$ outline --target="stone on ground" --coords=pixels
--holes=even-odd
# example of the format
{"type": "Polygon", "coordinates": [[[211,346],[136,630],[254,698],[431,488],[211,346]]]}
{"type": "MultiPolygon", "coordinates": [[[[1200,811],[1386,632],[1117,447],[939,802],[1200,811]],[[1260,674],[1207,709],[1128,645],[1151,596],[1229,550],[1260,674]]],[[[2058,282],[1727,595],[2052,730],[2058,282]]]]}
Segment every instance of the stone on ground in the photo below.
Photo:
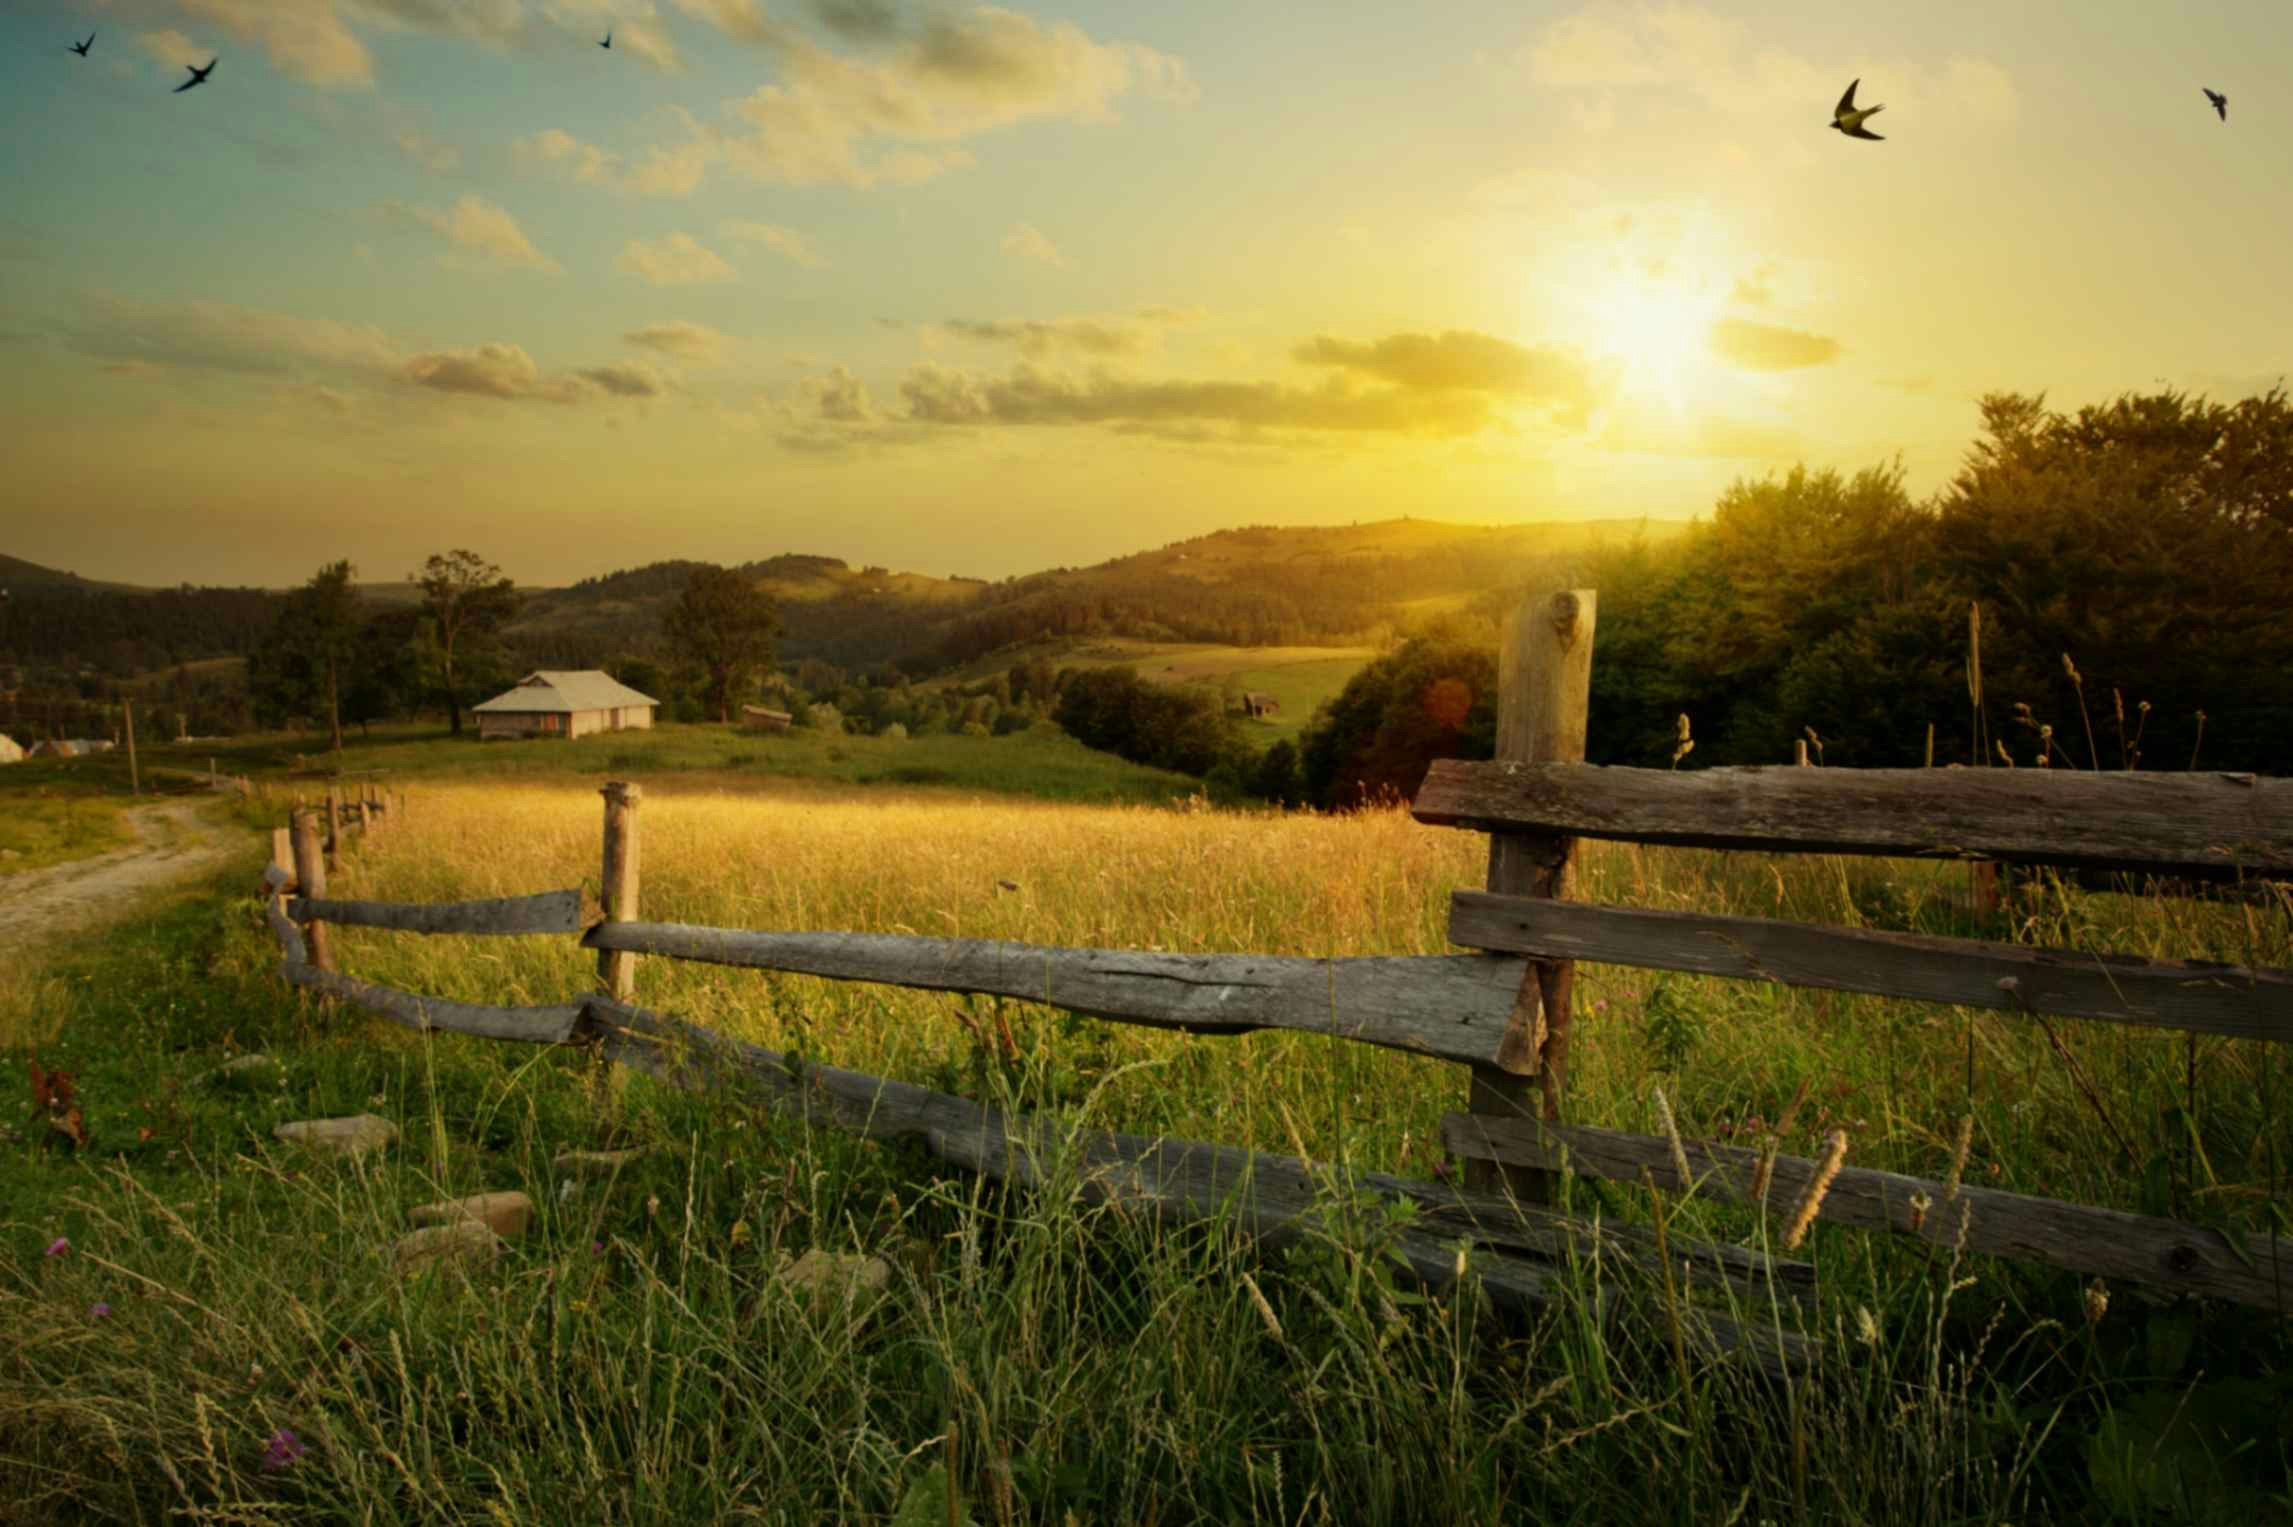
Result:
{"type": "Polygon", "coordinates": [[[289,1122],[278,1125],[273,1132],[281,1140],[353,1156],[388,1145],[398,1137],[396,1125],[368,1113],[343,1118],[289,1122]]]}
{"type": "Polygon", "coordinates": [[[498,1257],[504,1243],[487,1224],[475,1219],[462,1220],[412,1231],[397,1242],[393,1254],[394,1268],[401,1273],[438,1263],[485,1264],[498,1257]]]}
{"type": "Polygon", "coordinates": [[[257,1082],[267,1080],[283,1069],[275,1059],[261,1052],[251,1052],[225,1062],[209,1071],[199,1078],[201,1084],[217,1084],[236,1081],[243,1082],[257,1082]]]}
{"type": "Polygon", "coordinates": [[[890,1284],[891,1266],[879,1257],[826,1252],[814,1247],[792,1262],[781,1252],[777,1275],[782,1282],[815,1295],[836,1294],[849,1298],[880,1293],[890,1284]]]}
{"type": "Polygon", "coordinates": [[[498,1235],[506,1237],[521,1235],[530,1226],[534,1207],[528,1195],[519,1191],[503,1191],[419,1206],[411,1211],[411,1222],[419,1226],[435,1226],[471,1222],[482,1224],[498,1235]]]}

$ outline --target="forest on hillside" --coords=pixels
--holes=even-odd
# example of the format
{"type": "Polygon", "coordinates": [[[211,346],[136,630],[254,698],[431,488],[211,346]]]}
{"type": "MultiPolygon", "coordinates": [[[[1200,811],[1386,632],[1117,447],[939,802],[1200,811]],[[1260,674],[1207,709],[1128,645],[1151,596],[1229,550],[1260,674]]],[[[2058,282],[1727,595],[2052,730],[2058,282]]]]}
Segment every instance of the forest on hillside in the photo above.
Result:
{"type": "MultiPolygon", "coordinates": [[[[1637,545],[1582,557],[1562,581],[1599,595],[1586,757],[1593,763],[1669,766],[1686,716],[1694,745],[1678,767],[1788,763],[1799,740],[1825,765],[1879,767],[1933,764],[2293,772],[2293,409],[2276,389],[2228,406],[2162,390],[2060,414],[2035,395],[1993,394],[1982,400],[1983,430],[1953,481],[1922,503],[1907,496],[1899,464],[1738,481],[1687,537],[1661,547],[1637,545]]],[[[1525,587],[1477,600],[1469,620],[1368,667],[1323,712],[1301,742],[1305,797],[1327,807],[1386,791],[1411,793],[1431,757],[1487,757],[1493,735],[1494,631],[1525,587]]]]}

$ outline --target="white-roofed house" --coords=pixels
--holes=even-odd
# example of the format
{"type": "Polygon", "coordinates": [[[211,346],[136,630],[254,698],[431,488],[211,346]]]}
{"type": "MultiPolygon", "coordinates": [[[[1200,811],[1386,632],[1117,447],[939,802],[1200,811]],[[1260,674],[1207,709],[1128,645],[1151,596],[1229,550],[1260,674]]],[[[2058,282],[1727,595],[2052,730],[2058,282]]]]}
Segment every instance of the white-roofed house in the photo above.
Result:
{"type": "Polygon", "coordinates": [[[553,671],[536,671],[505,692],[474,707],[480,739],[503,737],[577,737],[610,730],[652,727],[658,701],[622,684],[599,670],[553,671]]]}

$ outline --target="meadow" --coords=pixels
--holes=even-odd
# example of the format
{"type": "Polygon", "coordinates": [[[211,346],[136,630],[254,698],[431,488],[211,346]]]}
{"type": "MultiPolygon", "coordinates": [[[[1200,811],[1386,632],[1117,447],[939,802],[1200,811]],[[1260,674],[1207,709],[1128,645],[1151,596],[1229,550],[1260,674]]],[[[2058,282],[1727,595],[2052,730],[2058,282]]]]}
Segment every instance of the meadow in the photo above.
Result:
{"type": "MultiPolygon", "coordinates": [[[[1577,1268],[1549,1318],[1511,1323],[1415,1295],[1378,1256],[1389,1219],[1341,1214],[1299,1250],[1262,1256],[1227,1230],[1159,1231],[1134,1214],[977,1183],[923,1157],[589,1071],[578,1057],[406,1031],[281,989],[251,891],[263,854],[252,831],[245,867],[45,969],[0,976],[0,1044],[77,1079],[91,1143],[73,1153],[16,1130],[0,1180],[0,1497],[32,1515],[641,1520],[906,1521],[2248,1521],[2292,1508],[2293,1390],[2282,1320],[1819,1226],[1804,1253],[1820,1269],[1825,1365],[1787,1385],[1683,1356],[1645,1304],[1604,1327],[1591,1314],[1600,1265],[1577,1268]],[[517,1186],[541,1214],[495,1270],[393,1279],[386,1261],[410,1203],[517,1186]],[[813,1247],[885,1256],[892,1287],[865,1309],[819,1308],[774,1279],[775,1257],[813,1247]],[[370,1110],[400,1124],[398,1145],[357,1165],[307,1160],[269,1136],[278,1121],[370,1110]],[[560,1194],[556,1150],[648,1146],[618,1180],[560,1194]],[[252,1079],[198,1080],[229,1055],[259,1048],[283,1064],[252,1079]],[[266,1443],[284,1428],[306,1452],[266,1469],[266,1443]]],[[[1197,800],[1051,802],[699,768],[641,779],[646,916],[735,927],[846,929],[1120,947],[1306,954],[1443,953],[1446,895],[1482,878],[1485,840],[1382,810],[1335,818],[1212,809],[1197,800]]],[[[2268,1047],[2061,1021],[2050,1036],[2016,1017],[1588,966],[1580,969],[1571,1117],[1651,1132],[1661,1085],[1688,1135],[1760,1141],[1805,1084],[1784,1151],[1845,1128],[1853,1164],[1945,1175],[1962,1117],[1972,1121],[1968,1181],[2224,1225],[2282,1225],[2288,1128],[2268,1047]]],[[[1424,1176],[1444,1170],[1436,1127],[1465,1093],[1456,1067],[1297,1033],[1194,1039],[1002,1004],[641,959],[639,1001],[776,1048],[1072,1119],[1424,1176]]],[[[2043,888],[1997,915],[1970,910],[1963,868],[1586,847],[1579,893],[1588,899],[2293,965],[2289,910],[2043,888]]],[[[395,779],[412,797],[407,821],[350,849],[335,894],[433,901],[596,885],[600,808],[593,781],[535,770],[395,779]]],[[[344,970],[405,989],[491,1003],[543,1003],[592,988],[595,966],[564,938],[445,939],[337,930],[344,970]]],[[[1673,1231],[1762,1244],[1775,1229],[1743,1209],[1690,1198],[1672,1207],[1673,1231]]],[[[1576,1181],[1576,1213],[1645,1220],[1641,1191],[1576,1181]]]]}
{"type": "Polygon", "coordinates": [[[1310,722],[1318,706],[1339,693],[1351,677],[1379,654],[1375,647],[1266,646],[1262,647],[1156,642],[1132,638],[1106,637],[1086,639],[1050,639],[1004,650],[961,667],[934,684],[964,684],[991,677],[1018,663],[1041,657],[1060,667],[1095,668],[1129,664],[1149,683],[1205,687],[1213,693],[1260,691],[1273,696],[1282,709],[1270,717],[1244,719],[1241,724],[1252,741],[1261,745],[1296,736],[1310,722]]]}

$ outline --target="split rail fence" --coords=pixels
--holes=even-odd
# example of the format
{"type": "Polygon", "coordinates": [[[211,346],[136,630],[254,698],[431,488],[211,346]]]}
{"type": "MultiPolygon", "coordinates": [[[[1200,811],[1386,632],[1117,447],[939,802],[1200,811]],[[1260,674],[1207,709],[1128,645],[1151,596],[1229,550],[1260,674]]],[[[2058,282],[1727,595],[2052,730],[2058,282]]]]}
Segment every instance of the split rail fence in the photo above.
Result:
{"type": "MultiPolygon", "coordinates": [[[[1063,1156],[1087,1200],[1130,1202],[1178,1223],[1226,1215],[1267,1245],[1298,1239],[1321,1211],[1328,1163],[1005,1115],[983,1102],[783,1055],[636,1005],[633,981],[641,955],[1014,1000],[1105,1019],[1212,1036],[1284,1028],[1438,1057],[1468,1068],[1467,1110],[1444,1118],[1444,1143],[1468,1165],[1462,1186],[1355,1171],[1353,1187],[1418,1206],[1394,1249],[1412,1275],[1438,1292],[1473,1283],[1498,1306],[1537,1307],[1558,1298],[1559,1264],[1591,1254],[1684,1282],[1696,1337],[1777,1370],[1806,1363],[1818,1348],[1784,1316],[1815,1301],[1809,1263],[1633,1225],[1584,1223],[1551,1209],[1558,1172],[1610,1178],[1713,1193],[1789,1207],[1818,1175],[1816,1162],[1562,1121],[1576,959],[1993,1009],[2042,1022],[2055,1015],[2283,1042],[2293,1038],[2293,972],[1773,921],[1589,905],[1569,900],[1578,838],[1780,853],[1859,854],[2129,870],[2205,880],[2293,876],[2293,782],[2249,776],[2074,775],[2063,771],[1595,768],[1582,764],[1595,606],[1589,590],[1524,603],[1503,639],[1497,759],[1434,764],[1415,803],[1419,820],[1490,833],[1488,886],[1454,893],[1450,937],[1470,955],[1341,958],[1153,953],[847,932],[751,931],[641,920],[637,783],[605,785],[601,907],[577,890],[433,906],[330,899],[318,812],[303,807],[277,836],[265,891],[286,979],[417,1028],[590,1050],[685,1090],[744,1092],[787,1114],[919,1142],[953,1165],[1025,1185],[1051,1181],[1063,1156]],[[570,934],[596,955],[600,991],[564,1005],[499,1008],[426,997],[358,980],[338,970],[329,931],[338,924],[427,934],[570,934]]],[[[1853,1167],[1838,1172],[1818,1204],[1820,1223],[1863,1227],[2149,1286],[2286,1311],[2293,1241],[1853,1167]]],[[[401,795],[353,803],[365,831],[403,816],[401,795]]]]}

